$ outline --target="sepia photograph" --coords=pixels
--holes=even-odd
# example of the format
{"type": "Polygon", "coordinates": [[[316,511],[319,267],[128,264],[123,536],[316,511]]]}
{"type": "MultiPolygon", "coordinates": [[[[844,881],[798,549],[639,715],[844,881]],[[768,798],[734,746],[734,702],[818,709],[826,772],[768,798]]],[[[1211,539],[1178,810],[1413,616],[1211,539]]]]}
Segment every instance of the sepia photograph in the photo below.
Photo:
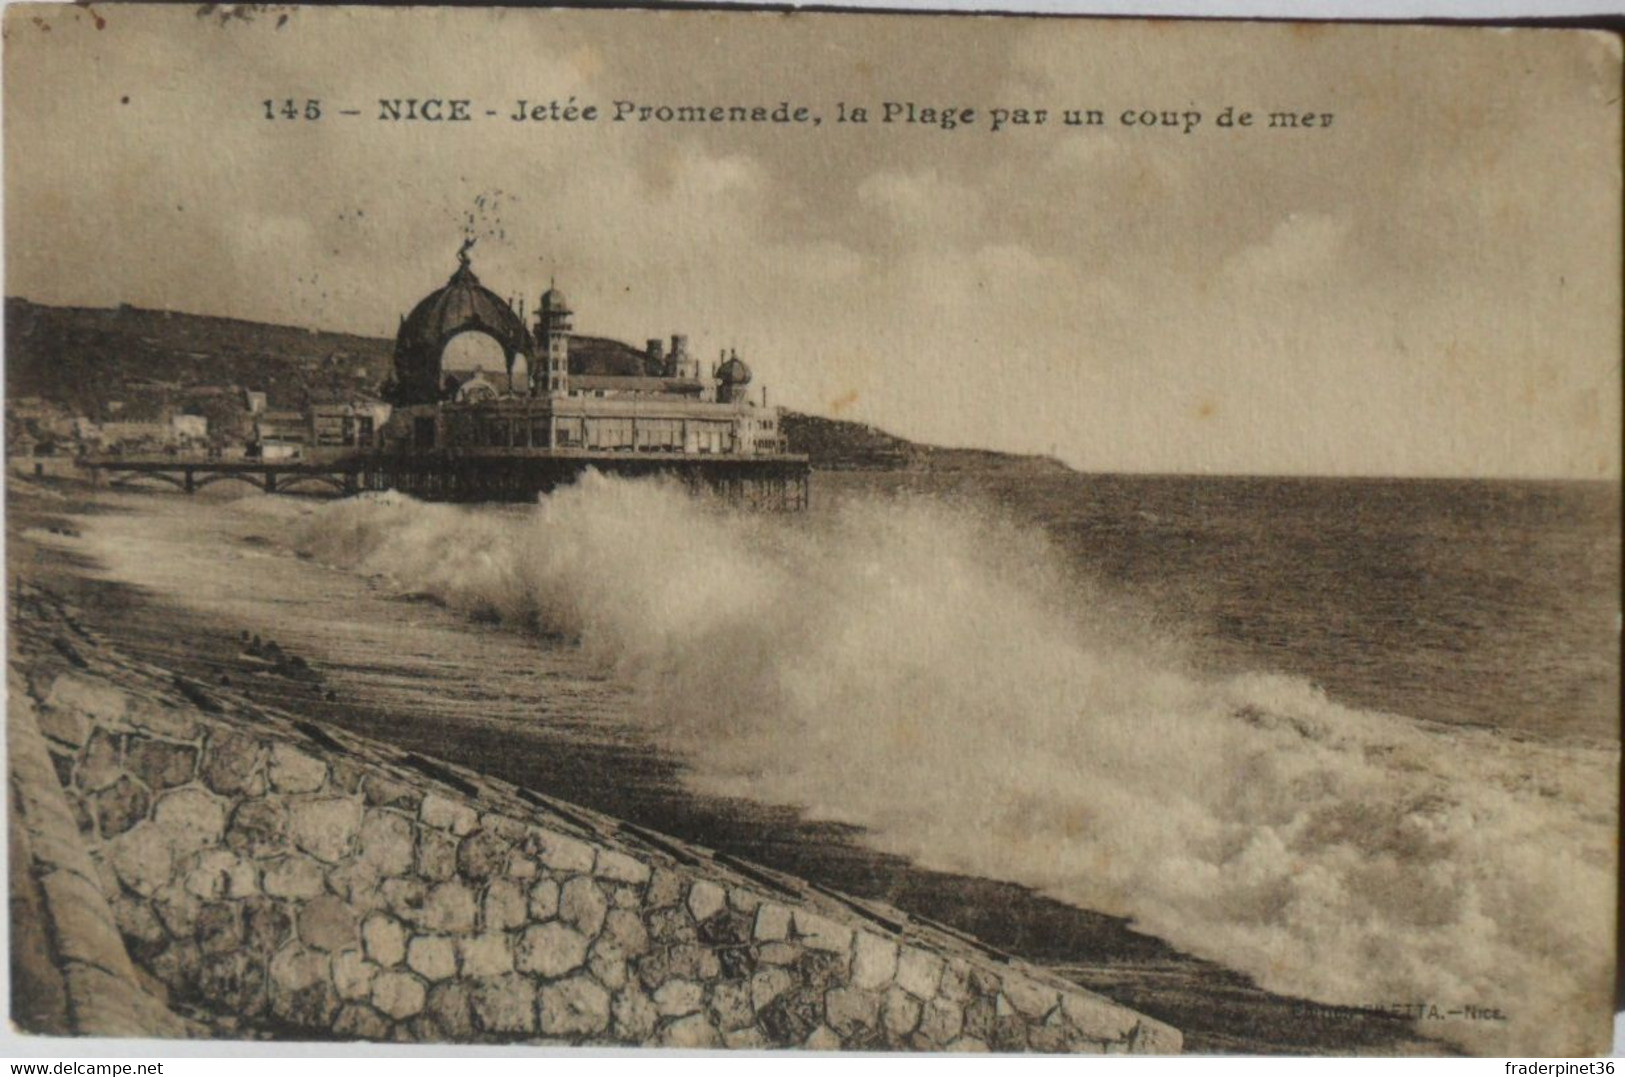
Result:
{"type": "Polygon", "coordinates": [[[548,1051],[1375,1056],[1604,1056],[1613,1049],[1620,786],[1622,41],[1599,29],[844,12],[28,3],[4,10],[3,77],[8,1055],[65,1057],[98,1039],[268,1052],[288,1044],[501,1047],[548,1051]]]}

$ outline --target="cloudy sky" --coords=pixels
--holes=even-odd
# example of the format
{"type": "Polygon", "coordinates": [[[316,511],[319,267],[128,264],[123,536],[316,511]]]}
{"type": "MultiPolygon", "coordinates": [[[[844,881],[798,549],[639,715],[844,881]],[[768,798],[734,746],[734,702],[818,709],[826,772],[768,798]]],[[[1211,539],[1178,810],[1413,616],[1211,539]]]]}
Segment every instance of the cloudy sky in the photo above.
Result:
{"type": "Polygon", "coordinates": [[[143,305],[391,335],[400,314],[449,275],[466,229],[478,235],[473,264],[487,286],[533,305],[553,273],[574,302],[579,330],[631,340],[686,331],[703,357],[737,345],[776,401],[942,443],[1050,452],[1085,470],[1612,477],[1619,474],[1620,284],[1619,53],[1606,38],[1574,33],[824,15],[311,9],[223,22],[182,8],[97,10],[10,7],[5,39],[5,292],[51,303],[143,305]],[[751,125],[379,122],[380,97],[463,97],[507,115],[516,100],[688,104],[805,104],[825,119],[818,128],[751,125]],[[839,103],[975,107],[970,127],[836,124],[839,103]],[[1336,114],[1326,130],[1217,129],[1223,106],[1336,114]],[[1192,132],[1122,126],[1121,113],[1144,108],[1202,112],[1192,132]],[[263,99],[320,98],[320,122],[265,120],[263,99]],[[1046,126],[988,130],[991,107],[1050,109],[1046,126]],[[1069,107],[1104,111],[1103,127],[1066,127],[1057,121],[1069,107]]]}

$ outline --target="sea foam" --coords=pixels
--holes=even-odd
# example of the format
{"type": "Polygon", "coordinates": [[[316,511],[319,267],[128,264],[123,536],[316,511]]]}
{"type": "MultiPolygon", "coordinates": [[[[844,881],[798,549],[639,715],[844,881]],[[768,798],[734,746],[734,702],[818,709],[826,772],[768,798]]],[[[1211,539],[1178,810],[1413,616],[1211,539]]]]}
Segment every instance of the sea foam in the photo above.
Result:
{"type": "Polygon", "coordinates": [[[1265,988],[1334,1004],[1498,1007],[1506,1022],[1425,1021],[1419,1029],[1488,1054],[1597,1050],[1611,987],[1616,753],[1446,727],[1341,706],[1305,680],[1245,670],[1225,677],[1194,673],[1145,617],[1059,557],[1040,533],[965,507],[904,498],[854,497],[834,508],[798,517],[740,515],[663,484],[589,476],[529,509],[467,509],[388,495],[335,502],[308,515],[297,542],[307,554],[523,629],[562,637],[635,690],[634,719],[685,760],[695,788],[797,806],[810,816],[861,825],[871,844],[931,867],[1015,881],[1069,903],[1120,915],[1180,948],[1250,974],[1265,988]]]}

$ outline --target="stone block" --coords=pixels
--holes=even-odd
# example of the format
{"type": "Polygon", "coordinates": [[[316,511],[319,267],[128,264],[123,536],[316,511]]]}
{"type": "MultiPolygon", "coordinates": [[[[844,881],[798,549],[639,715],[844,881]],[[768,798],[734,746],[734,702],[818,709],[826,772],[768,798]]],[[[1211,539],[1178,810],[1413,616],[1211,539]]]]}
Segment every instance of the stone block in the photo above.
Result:
{"type": "Polygon", "coordinates": [[[414,925],[422,920],[429,888],[419,879],[407,877],[386,879],[379,886],[379,894],[388,909],[398,918],[414,925]]]}
{"type": "Polygon", "coordinates": [[[151,799],[147,789],[128,775],[120,775],[113,784],[92,796],[96,821],[103,838],[112,838],[128,830],[146,818],[151,804],[151,799]]]}
{"type": "MultiPolygon", "coordinates": [[[[201,959],[197,981],[198,992],[214,1009],[231,1013],[245,1019],[252,1019],[261,1015],[268,1006],[267,976],[265,962],[261,956],[239,950],[206,955],[201,959]]],[[[150,1029],[144,1035],[153,1035],[150,1029]]]]}
{"type": "Polygon", "coordinates": [[[241,949],[244,937],[240,908],[236,903],[220,902],[205,902],[200,905],[195,919],[195,935],[200,951],[205,954],[235,952],[241,949]]]}
{"type": "Polygon", "coordinates": [[[81,677],[73,674],[62,674],[57,677],[44,696],[44,708],[58,711],[75,711],[97,724],[118,725],[128,712],[128,698],[125,693],[105,682],[81,677]]]}
{"type": "Polygon", "coordinates": [[[996,1018],[993,1037],[989,1042],[990,1048],[1002,1052],[1016,1052],[1028,1050],[1028,1021],[1018,1014],[1013,1013],[996,1018]]]}
{"type": "Polygon", "coordinates": [[[301,900],[313,898],[325,891],[324,867],[319,863],[306,855],[295,853],[268,862],[264,865],[263,886],[266,894],[273,897],[301,900]]]}
{"type": "Polygon", "coordinates": [[[743,1051],[760,1051],[770,1047],[771,1043],[761,1031],[753,1026],[741,1029],[724,1030],[722,1034],[723,1045],[730,1050],[743,1051]]]}
{"type": "Polygon", "coordinates": [[[475,982],[472,986],[470,1000],[476,1024],[487,1032],[497,1034],[532,1034],[536,1028],[536,987],[529,978],[515,973],[475,982]]]}
{"type": "Polygon", "coordinates": [[[867,932],[858,932],[855,937],[852,972],[852,982],[854,986],[864,990],[879,991],[890,985],[895,977],[898,965],[898,946],[892,941],[867,932]]]}
{"type": "Polygon", "coordinates": [[[81,789],[92,792],[106,788],[114,783],[123,772],[117,737],[104,729],[97,728],[92,731],[75,771],[75,780],[81,789]]]}
{"type": "Polygon", "coordinates": [[[414,1016],[422,1011],[427,1000],[427,990],[423,982],[411,973],[397,970],[383,970],[374,978],[371,995],[372,1003],[379,1011],[396,1020],[401,1020],[414,1016]]]}
{"type": "Polygon", "coordinates": [[[794,927],[800,942],[810,949],[832,952],[847,952],[852,945],[853,931],[849,926],[841,924],[803,908],[796,908],[794,912],[794,927]]]}
{"type": "Polygon", "coordinates": [[[437,984],[430,989],[424,1015],[433,1021],[432,1034],[422,1038],[465,1043],[470,1041],[476,1030],[473,1020],[471,998],[473,991],[469,984],[455,981],[437,984]]]}
{"type": "Polygon", "coordinates": [[[193,741],[199,736],[199,724],[192,714],[176,706],[132,696],[127,699],[127,710],[123,720],[130,726],[167,739],[178,741],[193,741]]]}
{"type": "Polygon", "coordinates": [[[507,935],[500,933],[489,933],[459,940],[459,947],[462,975],[466,977],[486,978],[502,975],[514,971],[514,960],[511,942],[507,935]]]}
{"type": "Polygon", "coordinates": [[[231,813],[225,837],[227,847],[238,853],[255,858],[264,857],[285,851],[287,844],[287,820],[285,806],[279,801],[264,799],[249,799],[239,803],[231,813]]]}
{"type": "Polygon", "coordinates": [[[919,1026],[922,1014],[922,1003],[900,987],[895,986],[886,992],[882,1000],[881,1013],[882,1025],[890,1041],[897,1043],[904,1041],[919,1026]]]}
{"type": "Polygon", "coordinates": [[[500,812],[487,811],[481,814],[479,818],[480,829],[490,832],[504,841],[510,846],[525,841],[530,835],[530,825],[500,812]]]}
{"type": "Polygon", "coordinates": [[[340,997],[347,1000],[362,1000],[370,998],[373,981],[380,970],[378,966],[366,959],[362,951],[352,948],[335,954],[332,959],[332,974],[335,987],[340,997]]]}
{"type": "Polygon", "coordinates": [[[788,969],[780,967],[771,967],[759,970],[751,978],[749,986],[751,1004],[754,1010],[761,1011],[791,987],[793,983],[793,977],[788,969]]]}
{"type": "Polygon", "coordinates": [[[529,927],[522,933],[516,947],[515,960],[517,969],[550,978],[560,977],[580,967],[585,962],[589,940],[578,932],[562,923],[555,921],[529,927]]]}
{"type": "Polygon", "coordinates": [[[198,750],[192,746],[132,735],[128,740],[126,747],[126,768],[150,789],[159,791],[184,785],[192,780],[197,766],[198,750]]]}
{"type": "Polygon", "coordinates": [[[359,858],[380,877],[403,875],[411,870],[414,857],[414,835],[412,822],[398,813],[376,809],[366,809],[358,833],[359,858]]]}
{"type": "Polygon", "coordinates": [[[840,987],[830,990],[825,997],[825,1011],[827,1024],[844,1038],[859,1037],[877,1027],[879,1015],[879,997],[870,992],[848,987],[840,987]]]}
{"type": "Polygon", "coordinates": [[[44,707],[35,712],[36,722],[41,733],[52,741],[76,749],[83,747],[90,734],[91,724],[87,717],[78,709],[44,707]]]}
{"type": "Polygon", "coordinates": [[[760,942],[784,940],[788,938],[792,922],[792,911],[785,906],[772,903],[764,903],[757,909],[753,934],[755,939],[760,942]]]}
{"type": "Polygon", "coordinates": [[[457,845],[455,840],[444,832],[433,828],[425,827],[418,832],[416,848],[416,872],[428,881],[447,881],[457,874],[457,845]]]}
{"type": "Polygon", "coordinates": [[[991,1041],[995,1028],[996,1014],[993,1000],[984,995],[975,995],[963,1008],[963,1021],[964,1035],[985,1043],[991,1041]]]}
{"type": "Polygon", "coordinates": [[[354,947],[359,941],[359,925],[354,910],[340,898],[332,894],[324,893],[311,899],[301,907],[297,915],[299,937],[306,945],[318,950],[332,952],[354,947]]]}
{"type": "Polygon", "coordinates": [[[1069,1048],[1068,1029],[1064,1023],[1046,1022],[1029,1027],[1027,1035],[1027,1044],[1030,1050],[1042,1053],[1065,1053],[1069,1048]]]}
{"type": "Polygon", "coordinates": [[[417,814],[422,797],[412,785],[375,774],[368,774],[362,779],[361,788],[365,801],[369,806],[398,808],[417,814]]]}
{"type": "Polygon", "coordinates": [[[554,879],[544,878],[533,885],[529,892],[529,917],[536,921],[544,921],[552,919],[558,915],[560,898],[560,887],[554,879]]]}
{"type": "Polygon", "coordinates": [[[449,831],[458,837],[464,837],[479,828],[479,814],[467,805],[436,793],[427,793],[422,800],[419,813],[420,821],[426,826],[449,831]]]}
{"type": "Polygon", "coordinates": [[[265,792],[266,784],[264,769],[267,753],[265,746],[252,737],[225,730],[215,730],[210,733],[204,750],[201,772],[205,784],[216,794],[258,796],[265,792]]]}
{"type": "Polygon", "coordinates": [[[703,1014],[695,1014],[678,1019],[667,1025],[660,1035],[659,1042],[660,1046],[672,1049],[706,1049],[718,1046],[720,1037],[703,1014]]]}
{"type": "Polygon", "coordinates": [[[244,902],[245,947],[257,953],[269,955],[281,947],[293,934],[292,916],[281,903],[265,898],[251,898],[244,902]]]}
{"type": "Polygon", "coordinates": [[[970,994],[968,978],[969,966],[964,960],[956,958],[945,962],[943,967],[937,992],[938,996],[948,1001],[963,1003],[969,1000],[970,994]]]}
{"type": "Polygon", "coordinates": [[[539,866],[535,860],[515,851],[510,856],[507,868],[507,873],[510,878],[523,881],[535,879],[539,870],[539,866]]]}
{"type": "Polygon", "coordinates": [[[936,995],[941,982],[944,963],[940,957],[916,946],[905,946],[900,950],[896,980],[898,985],[923,1001],[930,1000],[936,995]]]}
{"type": "Polygon", "coordinates": [[[988,1045],[983,1041],[973,1037],[962,1036],[949,1043],[946,1048],[950,1053],[988,1053],[988,1045]]]}
{"type": "Polygon", "coordinates": [[[592,872],[595,859],[595,848],[586,842],[554,831],[538,828],[536,835],[542,862],[548,867],[558,872],[587,874],[592,872]]]}
{"type": "Polygon", "coordinates": [[[1126,1038],[1138,1022],[1138,1015],[1127,1009],[1099,996],[1079,989],[1065,992],[1061,998],[1062,1014],[1086,1038],[1100,1042],[1114,1041],[1126,1038]]]}
{"type": "Polygon", "coordinates": [[[482,829],[465,837],[457,847],[455,859],[457,871],[466,878],[475,881],[483,881],[504,874],[511,843],[489,829],[482,829]]]}
{"type": "Polygon", "coordinates": [[[498,878],[490,883],[485,892],[482,902],[482,921],[484,931],[499,932],[519,928],[528,921],[528,905],[526,892],[517,881],[507,878],[498,878]]]}
{"type": "Polygon", "coordinates": [[[697,922],[705,922],[724,908],[727,900],[726,891],[719,885],[708,880],[701,879],[693,882],[690,888],[687,903],[690,913],[697,922]]]}
{"type": "Polygon", "coordinates": [[[168,941],[166,931],[148,902],[122,890],[115,894],[110,903],[116,926],[123,937],[137,952],[131,954],[137,960],[141,959],[141,950],[151,951],[158,944],[168,941]]]}
{"type": "Polygon", "coordinates": [[[375,913],[366,917],[361,926],[363,944],[366,955],[377,964],[387,967],[396,965],[405,959],[407,931],[399,921],[384,913],[375,913]]]}
{"type": "Polygon", "coordinates": [[[558,917],[589,938],[595,937],[603,926],[608,910],[608,900],[592,879],[586,876],[576,876],[567,881],[562,888],[558,917]]]}
{"type": "Polygon", "coordinates": [[[606,1031],[609,1026],[611,1001],[608,992],[588,976],[580,975],[545,985],[538,992],[539,1031],[544,1035],[572,1037],[592,1035],[606,1031]]]}
{"type": "Polygon", "coordinates": [[[281,741],[272,743],[269,754],[268,773],[273,789],[286,794],[312,793],[320,790],[329,777],[326,763],[292,744],[281,741]]]}
{"type": "Polygon", "coordinates": [[[626,909],[614,909],[607,913],[604,921],[602,937],[614,943],[621,952],[628,957],[636,956],[646,951],[649,944],[649,935],[639,915],[634,911],[626,909]]]}
{"type": "Polygon", "coordinates": [[[647,1043],[653,1035],[659,1020],[659,1015],[651,999],[635,985],[626,985],[615,995],[612,1005],[612,1036],[618,1041],[625,1043],[647,1043]]]}
{"type": "Polygon", "coordinates": [[[698,928],[683,905],[653,910],[647,914],[646,925],[650,937],[655,943],[668,946],[691,943],[698,940],[698,928]]]}
{"type": "Polygon", "coordinates": [[[673,979],[665,982],[653,993],[653,1000],[658,1012],[663,1016],[677,1016],[698,1012],[703,1006],[706,990],[703,984],[684,980],[673,979]]]}
{"type": "Polygon", "coordinates": [[[721,977],[722,973],[720,961],[716,952],[707,947],[693,944],[685,944],[671,947],[668,953],[669,960],[668,965],[670,975],[681,978],[710,982],[721,977]]]}
{"type": "Polygon", "coordinates": [[[825,1026],[819,1026],[806,1038],[802,1045],[806,1050],[821,1051],[838,1051],[844,1046],[842,1039],[836,1032],[825,1026]]]}
{"type": "Polygon", "coordinates": [[[1171,1026],[1146,1018],[1139,1018],[1127,1039],[1131,1052],[1138,1054],[1176,1054],[1182,1052],[1183,1042],[1182,1033],[1171,1026]]]}
{"type": "Polygon", "coordinates": [[[717,1028],[726,1031],[747,1027],[754,1023],[755,1011],[751,1001],[751,983],[743,980],[730,980],[715,984],[712,988],[708,1008],[711,1021],[717,1028]]]}
{"type": "Polygon", "coordinates": [[[244,898],[258,893],[258,871],[253,862],[242,858],[225,849],[210,849],[199,854],[196,862],[185,875],[184,884],[188,891],[201,899],[244,898]]]}
{"type": "Polygon", "coordinates": [[[226,817],[224,801],[198,788],[183,788],[166,793],[157,801],[152,814],[152,821],[178,855],[191,852],[220,842],[224,836],[226,817]]]}
{"type": "Polygon", "coordinates": [[[959,1037],[963,1028],[963,1011],[958,1003],[937,999],[926,1004],[921,1015],[919,1031],[934,1047],[944,1046],[959,1037]]]}
{"type": "Polygon", "coordinates": [[[772,966],[787,966],[795,964],[806,951],[797,944],[782,941],[759,944],[756,948],[757,959],[760,964],[772,966]]]}
{"type": "Polygon", "coordinates": [[[371,865],[358,858],[352,858],[326,870],[326,878],[329,889],[343,898],[361,914],[384,907],[386,903],[381,893],[379,876],[371,865]]]}
{"type": "Polygon", "coordinates": [[[647,894],[646,907],[650,909],[660,909],[675,905],[683,898],[685,879],[676,872],[666,868],[656,867],[652,872],[647,894]]]}
{"type": "Polygon", "coordinates": [[[362,794],[362,783],[365,773],[357,763],[343,758],[333,758],[328,760],[331,787],[334,791],[352,794],[362,794]]]}
{"type": "Polygon", "coordinates": [[[379,1042],[385,1041],[390,1036],[390,1025],[387,1019],[371,1006],[353,1002],[341,1007],[333,1024],[333,1032],[339,1039],[379,1042]]]}
{"type": "Polygon", "coordinates": [[[178,880],[171,880],[154,892],[152,900],[154,910],[170,935],[190,942],[194,938],[197,914],[202,904],[200,900],[188,892],[178,880]]]}
{"type": "Polygon", "coordinates": [[[111,841],[111,863],[119,880],[137,894],[149,896],[169,880],[172,870],[172,852],[164,834],[152,822],[143,822],[111,841]]]}
{"type": "Polygon", "coordinates": [[[438,883],[427,892],[419,922],[426,930],[440,934],[459,935],[473,934],[476,926],[476,904],[473,891],[466,885],[457,881],[438,883]]]}
{"type": "Polygon", "coordinates": [[[1002,993],[1017,1013],[1032,1020],[1041,1020],[1057,1007],[1061,994],[1057,988],[1043,984],[1015,973],[1009,973],[1003,978],[1002,993]]]}
{"type": "Polygon", "coordinates": [[[291,801],[288,805],[290,836],[297,847],[328,863],[336,863],[349,855],[360,823],[360,802],[349,797],[312,796],[291,801]]]}
{"type": "Polygon", "coordinates": [[[328,979],[329,960],[327,955],[307,948],[297,943],[290,943],[277,952],[271,959],[268,970],[271,986],[277,993],[292,994],[328,979]]]}
{"type": "Polygon", "coordinates": [[[407,966],[431,983],[452,978],[457,974],[457,942],[451,938],[444,936],[418,936],[410,940],[407,951],[407,966]]]}
{"type": "Polygon", "coordinates": [[[588,970],[599,982],[612,991],[617,991],[625,984],[629,976],[627,965],[626,956],[615,943],[602,936],[590,946],[588,960],[588,970]]]}
{"type": "Polygon", "coordinates": [[[649,881],[651,871],[648,865],[628,854],[614,849],[604,848],[597,853],[594,869],[595,874],[602,878],[634,886],[640,886],[649,881]]]}

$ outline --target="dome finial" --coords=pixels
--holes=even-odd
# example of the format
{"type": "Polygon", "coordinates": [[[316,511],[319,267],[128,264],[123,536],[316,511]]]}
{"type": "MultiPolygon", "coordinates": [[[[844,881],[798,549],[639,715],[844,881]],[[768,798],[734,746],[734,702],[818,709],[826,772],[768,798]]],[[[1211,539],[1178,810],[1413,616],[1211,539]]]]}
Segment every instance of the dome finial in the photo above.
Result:
{"type": "Polygon", "coordinates": [[[457,253],[457,257],[461,267],[465,269],[469,268],[471,261],[468,253],[477,241],[476,237],[470,236],[465,238],[457,253]]]}

